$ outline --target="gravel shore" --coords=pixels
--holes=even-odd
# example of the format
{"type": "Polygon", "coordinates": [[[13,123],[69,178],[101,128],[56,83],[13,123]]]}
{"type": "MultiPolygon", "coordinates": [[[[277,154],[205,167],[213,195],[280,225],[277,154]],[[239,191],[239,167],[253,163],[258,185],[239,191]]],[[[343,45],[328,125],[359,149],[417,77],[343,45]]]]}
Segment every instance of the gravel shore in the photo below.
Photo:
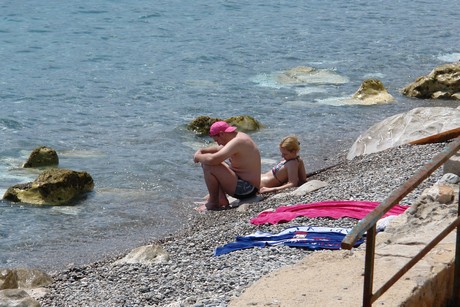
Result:
{"type": "MultiPolygon", "coordinates": [[[[309,178],[327,182],[328,186],[301,197],[286,196],[273,198],[269,195],[261,202],[250,204],[248,211],[242,212],[235,209],[217,212],[195,213],[191,206],[189,222],[185,230],[153,243],[161,245],[170,255],[170,261],[163,263],[150,265],[132,264],[116,265],[112,263],[123,256],[104,259],[88,265],[69,268],[52,275],[55,281],[49,289],[49,293],[38,301],[43,306],[226,306],[232,297],[239,296],[242,291],[264,275],[286,265],[294,264],[312,252],[304,249],[284,246],[248,249],[237,251],[218,257],[213,256],[213,252],[216,247],[234,241],[236,236],[251,234],[258,230],[274,233],[284,230],[289,227],[302,225],[307,226],[353,227],[358,221],[350,218],[337,219],[323,218],[298,218],[290,222],[276,225],[252,225],[248,221],[263,210],[289,204],[306,203],[329,200],[356,200],[381,201],[413,175],[426,163],[442,150],[446,144],[430,144],[414,146],[406,145],[347,161],[343,158],[337,158],[337,166],[309,178]]],[[[430,186],[441,177],[442,169],[439,169],[400,203],[410,205],[424,189],[430,186]]]]}

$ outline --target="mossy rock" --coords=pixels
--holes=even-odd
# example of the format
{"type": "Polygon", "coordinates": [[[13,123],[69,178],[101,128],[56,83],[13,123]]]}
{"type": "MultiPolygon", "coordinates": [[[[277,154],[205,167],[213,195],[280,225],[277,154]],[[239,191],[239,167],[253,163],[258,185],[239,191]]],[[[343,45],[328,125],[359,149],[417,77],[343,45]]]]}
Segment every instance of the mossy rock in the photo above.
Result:
{"type": "Polygon", "coordinates": [[[45,167],[48,166],[57,166],[59,163],[59,159],[57,154],[55,150],[51,148],[45,146],[41,146],[33,150],[28,159],[23,166],[25,168],[45,167]]]}
{"type": "Polygon", "coordinates": [[[37,205],[68,205],[74,200],[80,197],[86,193],[92,191],[94,187],[94,183],[92,178],[88,173],[56,168],[44,171],[35,181],[22,184],[18,184],[7,189],[2,199],[14,202],[22,202],[37,205]]]}
{"type": "Polygon", "coordinates": [[[187,129],[193,131],[199,135],[205,136],[209,134],[209,130],[212,124],[218,121],[224,121],[228,123],[233,126],[237,127],[239,131],[247,132],[256,131],[262,128],[264,126],[251,116],[247,115],[239,115],[241,116],[236,116],[225,119],[216,118],[212,118],[208,116],[200,116],[196,118],[191,122],[187,125],[187,129]]]}
{"type": "Polygon", "coordinates": [[[239,131],[249,132],[256,131],[262,128],[264,126],[254,118],[252,116],[246,115],[240,115],[242,116],[237,116],[231,117],[225,120],[228,123],[233,126],[237,127],[239,131]]]}
{"type": "Polygon", "coordinates": [[[456,62],[454,63],[444,64],[433,69],[428,75],[419,77],[412,83],[402,89],[402,94],[411,97],[422,99],[437,99],[456,100],[460,100],[460,62],[456,62]]]}
{"type": "Polygon", "coordinates": [[[211,126],[214,122],[221,121],[222,121],[222,119],[216,118],[212,118],[208,116],[199,116],[187,125],[187,129],[195,132],[196,134],[201,135],[207,135],[209,134],[209,130],[211,126]]]}

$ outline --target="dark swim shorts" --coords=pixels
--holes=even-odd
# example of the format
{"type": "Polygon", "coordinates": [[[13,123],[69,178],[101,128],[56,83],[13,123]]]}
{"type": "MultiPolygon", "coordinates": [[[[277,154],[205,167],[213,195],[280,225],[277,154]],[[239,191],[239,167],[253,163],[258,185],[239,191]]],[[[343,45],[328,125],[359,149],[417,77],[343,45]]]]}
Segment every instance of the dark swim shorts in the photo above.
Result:
{"type": "Polygon", "coordinates": [[[244,180],[240,179],[238,179],[236,188],[235,193],[233,196],[238,199],[244,199],[249,198],[257,194],[258,189],[248,182],[244,180]]]}

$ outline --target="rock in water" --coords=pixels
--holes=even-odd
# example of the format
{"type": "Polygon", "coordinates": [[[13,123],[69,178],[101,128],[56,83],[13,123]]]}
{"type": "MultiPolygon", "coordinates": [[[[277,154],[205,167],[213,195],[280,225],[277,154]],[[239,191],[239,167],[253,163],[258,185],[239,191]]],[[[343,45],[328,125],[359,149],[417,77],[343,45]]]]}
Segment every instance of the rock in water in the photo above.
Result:
{"type": "Polygon", "coordinates": [[[389,103],[394,101],[394,97],[390,94],[388,92],[380,80],[372,79],[367,79],[369,80],[364,80],[357,92],[353,96],[352,98],[358,100],[363,104],[368,105],[380,104],[389,103]]]}
{"type": "Polygon", "coordinates": [[[209,130],[212,124],[218,121],[224,121],[233,126],[235,126],[241,131],[247,132],[256,131],[264,126],[254,118],[248,115],[241,115],[239,116],[235,116],[225,119],[216,118],[212,118],[207,116],[199,116],[192,121],[187,125],[187,129],[193,131],[199,135],[205,136],[209,134],[209,130]]]}
{"type": "Polygon", "coordinates": [[[59,159],[57,154],[55,150],[51,148],[43,146],[33,150],[25,164],[22,166],[25,168],[43,167],[48,166],[57,166],[59,163],[59,159]]]}
{"type": "Polygon", "coordinates": [[[447,64],[436,67],[431,73],[426,76],[422,76],[416,79],[416,81],[406,86],[402,91],[403,94],[410,97],[425,99],[445,99],[460,100],[460,62],[447,64]]]}
{"type": "Polygon", "coordinates": [[[38,205],[65,205],[89,192],[93,190],[94,184],[92,177],[86,172],[81,172],[64,169],[51,169],[43,172],[35,181],[23,184],[19,184],[8,188],[3,197],[4,199],[15,202],[21,202],[38,205]]]}

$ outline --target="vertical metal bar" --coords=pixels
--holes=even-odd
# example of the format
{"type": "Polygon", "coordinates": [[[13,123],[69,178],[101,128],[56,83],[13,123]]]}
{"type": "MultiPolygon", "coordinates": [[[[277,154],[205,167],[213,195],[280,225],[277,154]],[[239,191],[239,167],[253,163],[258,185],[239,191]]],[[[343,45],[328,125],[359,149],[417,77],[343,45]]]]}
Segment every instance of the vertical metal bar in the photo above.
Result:
{"type": "MultiPolygon", "coordinates": [[[[460,279],[460,227],[457,226],[456,233],[456,249],[455,253],[454,282],[452,300],[453,298],[452,306],[458,306],[458,303],[460,303],[460,283],[459,285],[460,279]]],[[[457,216],[460,216],[460,191],[459,189],[458,211],[457,216]]]]}
{"type": "Polygon", "coordinates": [[[376,224],[372,224],[374,225],[368,229],[366,236],[366,244],[365,267],[364,278],[363,297],[363,307],[370,307],[372,304],[372,299],[374,266],[375,248],[376,224]]]}

